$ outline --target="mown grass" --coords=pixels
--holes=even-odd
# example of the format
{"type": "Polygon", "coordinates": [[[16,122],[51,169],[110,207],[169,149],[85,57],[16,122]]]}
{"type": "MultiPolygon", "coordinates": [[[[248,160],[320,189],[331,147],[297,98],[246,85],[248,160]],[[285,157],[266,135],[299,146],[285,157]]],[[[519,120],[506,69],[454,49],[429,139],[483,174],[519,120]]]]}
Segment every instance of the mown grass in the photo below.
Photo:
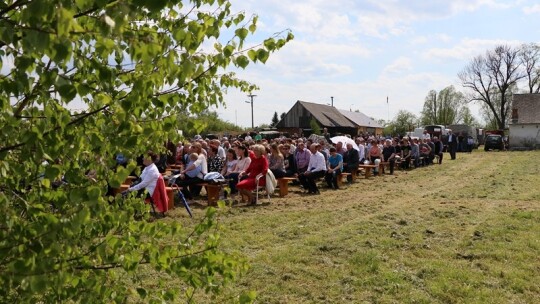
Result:
{"type": "MultiPolygon", "coordinates": [[[[478,150],[471,154],[459,154],[456,161],[445,159],[442,166],[436,165],[365,180],[361,178],[354,184],[337,191],[323,189],[320,196],[303,196],[295,186],[287,198],[274,198],[256,207],[234,206],[227,208],[220,217],[224,250],[245,256],[252,267],[234,286],[229,286],[220,299],[211,299],[203,294],[197,294],[195,302],[224,302],[245,291],[254,290],[258,293],[257,302],[262,303],[536,303],[540,297],[540,160],[540,152],[485,152],[478,150]]],[[[165,221],[189,222],[183,210],[175,209],[165,221]]],[[[194,216],[201,217],[205,210],[197,209],[194,216]]]]}

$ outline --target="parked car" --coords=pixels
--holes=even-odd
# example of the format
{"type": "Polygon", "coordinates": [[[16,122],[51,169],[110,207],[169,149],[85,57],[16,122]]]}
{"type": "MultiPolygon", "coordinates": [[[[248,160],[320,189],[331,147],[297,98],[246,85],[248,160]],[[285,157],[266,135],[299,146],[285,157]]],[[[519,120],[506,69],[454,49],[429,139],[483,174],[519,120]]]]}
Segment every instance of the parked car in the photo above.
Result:
{"type": "Polygon", "coordinates": [[[502,136],[498,134],[490,134],[485,137],[484,150],[487,151],[495,149],[499,150],[503,150],[505,149],[505,145],[502,136]]]}

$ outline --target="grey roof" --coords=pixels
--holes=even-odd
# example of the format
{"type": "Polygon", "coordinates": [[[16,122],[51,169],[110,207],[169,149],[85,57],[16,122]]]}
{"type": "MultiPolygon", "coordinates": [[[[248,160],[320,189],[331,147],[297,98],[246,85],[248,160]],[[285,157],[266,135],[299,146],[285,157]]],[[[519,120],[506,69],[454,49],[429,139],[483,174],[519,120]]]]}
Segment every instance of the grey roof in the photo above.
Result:
{"type": "Polygon", "coordinates": [[[298,102],[308,111],[309,111],[314,118],[324,127],[345,127],[356,128],[356,126],[349,120],[341,114],[339,110],[331,106],[327,105],[312,103],[298,100],[298,102]]]}
{"type": "Polygon", "coordinates": [[[384,128],[383,126],[378,123],[378,122],[364,114],[360,112],[356,112],[343,110],[339,110],[340,113],[354,123],[359,126],[364,127],[380,128],[384,128]]]}
{"type": "Polygon", "coordinates": [[[514,94],[512,107],[517,110],[518,117],[517,124],[527,124],[534,123],[532,124],[540,123],[540,94],[514,94]]]}

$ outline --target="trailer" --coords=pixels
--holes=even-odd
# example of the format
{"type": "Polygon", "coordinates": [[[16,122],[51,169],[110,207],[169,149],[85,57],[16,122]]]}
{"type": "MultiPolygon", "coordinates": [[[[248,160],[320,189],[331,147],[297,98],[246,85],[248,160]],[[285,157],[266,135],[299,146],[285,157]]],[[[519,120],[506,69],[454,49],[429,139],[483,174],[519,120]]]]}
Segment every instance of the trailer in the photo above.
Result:
{"type": "Polygon", "coordinates": [[[467,144],[467,140],[469,136],[473,138],[474,143],[472,148],[477,149],[478,147],[478,138],[476,128],[465,124],[456,124],[447,126],[458,138],[458,143],[457,152],[468,152],[467,144]]]}

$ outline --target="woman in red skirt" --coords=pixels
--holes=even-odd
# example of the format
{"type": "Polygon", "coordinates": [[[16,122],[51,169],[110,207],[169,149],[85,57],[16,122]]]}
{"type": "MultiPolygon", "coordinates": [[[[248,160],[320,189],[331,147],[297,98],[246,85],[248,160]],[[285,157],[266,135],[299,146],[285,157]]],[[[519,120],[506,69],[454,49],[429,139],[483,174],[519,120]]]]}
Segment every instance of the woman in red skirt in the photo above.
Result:
{"type": "Polygon", "coordinates": [[[239,174],[239,180],[240,180],[236,186],[240,193],[243,201],[245,203],[255,204],[256,202],[253,196],[252,192],[256,187],[256,179],[259,175],[263,176],[259,179],[259,186],[266,186],[266,175],[268,168],[268,161],[265,155],[266,149],[261,145],[254,145],[252,149],[249,153],[249,157],[251,158],[251,163],[247,169],[239,174]]]}

